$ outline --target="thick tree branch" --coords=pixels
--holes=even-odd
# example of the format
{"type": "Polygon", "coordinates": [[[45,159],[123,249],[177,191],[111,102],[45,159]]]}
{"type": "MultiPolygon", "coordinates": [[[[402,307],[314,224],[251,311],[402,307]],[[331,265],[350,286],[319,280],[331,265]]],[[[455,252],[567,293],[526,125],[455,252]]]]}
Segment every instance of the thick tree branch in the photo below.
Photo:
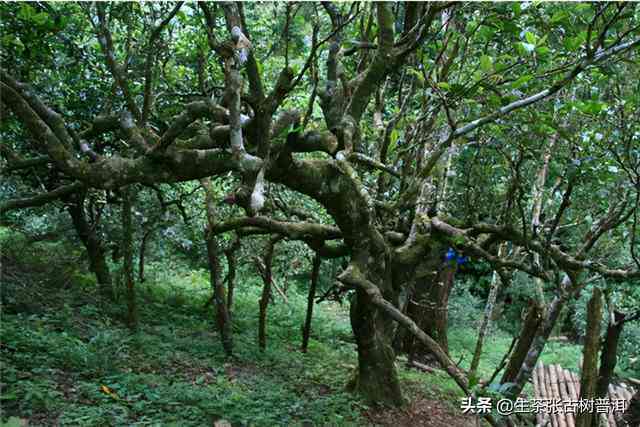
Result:
{"type": "Polygon", "coordinates": [[[115,56],[115,51],[111,34],[109,30],[106,15],[106,7],[104,3],[96,2],[96,7],[98,18],[98,39],[101,47],[106,58],[107,65],[117,84],[121,90],[128,109],[139,123],[142,117],[140,110],[136,104],[127,79],[124,72],[124,67],[117,63],[115,56]]]}
{"type": "MultiPolygon", "coordinates": [[[[625,279],[640,277],[640,270],[626,269],[613,269],[593,260],[582,260],[564,252],[556,245],[546,246],[537,239],[529,239],[514,228],[481,223],[464,230],[452,226],[435,217],[430,220],[431,226],[441,232],[458,239],[461,245],[474,250],[475,245],[469,237],[482,233],[497,235],[501,241],[510,241],[539,254],[544,258],[553,260],[559,267],[567,271],[578,271],[587,270],[596,272],[606,277],[625,279]]],[[[541,277],[535,270],[522,265],[523,271],[537,277],[541,277]]],[[[491,262],[492,256],[481,250],[476,253],[491,262]]],[[[501,265],[498,262],[498,266],[508,267],[508,265],[501,265]]],[[[514,268],[520,269],[513,263],[514,268]]]]}
{"type": "Polygon", "coordinates": [[[250,227],[257,227],[285,236],[290,239],[299,240],[312,240],[316,239],[323,240],[332,240],[341,238],[342,234],[337,227],[321,224],[305,222],[287,222],[279,221],[263,216],[255,216],[232,219],[227,221],[218,223],[212,231],[217,234],[241,228],[250,227]]]}
{"type": "Polygon", "coordinates": [[[41,206],[79,191],[85,188],[84,184],[80,182],[76,182],[68,185],[61,186],[49,192],[28,197],[9,200],[0,203],[0,215],[11,210],[41,206]]]}

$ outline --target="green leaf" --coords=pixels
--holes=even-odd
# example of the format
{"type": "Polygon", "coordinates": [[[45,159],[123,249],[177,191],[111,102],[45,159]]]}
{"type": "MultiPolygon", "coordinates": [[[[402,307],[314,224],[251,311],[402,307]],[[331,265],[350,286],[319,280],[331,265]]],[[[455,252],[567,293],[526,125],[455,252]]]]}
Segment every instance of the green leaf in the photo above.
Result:
{"type": "Polygon", "coordinates": [[[487,73],[492,71],[493,69],[493,62],[491,58],[487,55],[482,55],[480,58],[480,66],[481,70],[487,73]]]}
{"type": "Polygon", "coordinates": [[[524,75],[519,78],[514,82],[510,86],[514,89],[516,89],[521,87],[531,80],[534,77],[531,75],[524,75]]]}
{"type": "Polygon", "coordinates": [[[438,82],[437,85],[438,88],[445,90],[449,90],[451,87],[449,83],[445,82],[438,82]]]}
{"type": "Polygon", "coordinates": [[[525,34],[525,40],[530,44],[536,45],[537,37],[532,33],[527,31],[525,34]]]}
{"type": "Polygon", "coordinates": [[[39,26],[41,26],[45,24],[48,20],[48,16],[45,12],[41,12],[36,14],[32,16],[32,21],[39,26]]]}
{"type": "Polygon", "coordinates": [[[544,46],[539,46],[541,47],[536,47],[535,51],[540,55],[544,56],[551,52],[551,51],[548,47],[544,46]]]}
{"type": "Polygon", "coordinates": [[[20,7],[20,9],[17,15],[19,19],[27,21],[31,20],[33,15],[35,15],[35,9],[31,6],[27,4],[20,7]]]}
{"type": "Polygon", "coordinates": [[[411,68],[407,71],[413,75],[415,76],[421,86],[423,86],[425,81],[423,74],[421,72],[414,68],[411,68]]]}
{"type": "Polygon", "coordinates": [[[548,33],[541,38],[541,39],[536,42],[537,46],[541,46],[545,44],[547,40],[548,36],[548,33]]]}
{"type": "Polygon", "coordinates": [[[395,144],[397,141],[399,137],[399,133],[397,129],[393,129],[390,135],[390,140],[391,144],[395,144]]]}
{"type": "Polygon", "coordinates": [[[533,44],[522,42],[523,43],[518,43],[519,49],[518,49],[521,54],[532,53],[535,49],[535,45],[533,44]]]}
{"type": "Polygon", "coordinates": [[[556,24],[564,20],[567,16],[567,12],[563,10],[562,10],[555,12],[552,16],[550,21],[552,24],[556,24]]]}
{"type": "Polygon", "coordinates": [[[581,112],[587,114],[597,114],[604,110],[607,106],[606,104],[598,101],[587,101],[583,102],[576,102],[575,107],[581,112]]]}

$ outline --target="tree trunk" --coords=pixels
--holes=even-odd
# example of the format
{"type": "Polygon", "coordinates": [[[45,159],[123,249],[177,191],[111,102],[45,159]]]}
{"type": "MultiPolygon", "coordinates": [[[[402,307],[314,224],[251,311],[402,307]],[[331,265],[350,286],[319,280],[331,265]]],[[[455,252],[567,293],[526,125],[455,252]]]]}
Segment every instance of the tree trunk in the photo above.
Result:
{"type": "MultiPolygon", "coordinates": [[[[600,324],[602,316],[602,295],[600,290],[596,287],[594,287],[592,296],[589,302],[587,314],[586,337],[583,350],[583,362],[580,389],[580,400],[592,400],[596,398],[597,384],[597,359],[599,347],[600,329],[600,324]]],[[[575,423],[576,427],[590,427],[593,421],[594,412],[577,412],[575,423]]]]}
{"type": "MultiPolygon", "coordinates": [[[[395,353],[392,347],[392,342],[396,324],[387,317],[383,310],[376,306],[371,296],[364,289],[353,286],[356,290],[351,300],[350,313],[350,320],[357,346],[358,356],[358,366],[354,376],[346,388],[357,393],[368,403],[395,406],[401,406],[404,402],[395,366],[395,353]]],[[[349,266],[339,275],[339,279],[355,269],[365,275],[366,279],[375,284],[385,298],[397,306],[398,298],[393,285],[393,270],[389,253],[373,239],[358,241],[358,250],[352,252],[349,266]]]]}
{"type": "MultiPolygon", "coordinates": [[[[407,316],[403,314],[397,309],[396,304],[391,302],[384,297],[379,287],[366,278],[357,267],[352,264],[338,276],[338,280],[356,289],[356,296],[361,297],[366,297],[369,310],[366,312],[377,314],[376,320],[381,321],[385,317],[392,319],[407,329],[407,331],[416,337],[421,343],[425,345],[436,358],[440,364],[450,375],[467,395],[469,393],[468,382],[466,376],[455,364],[437,343],[436,341],[419,328],[417,324],[407,316]]],[[[354,309],[352,304],[352,320],[354,309]]],[[[385,322],[388,325],[393,322],[385,322]]],[[[355,304],[359,303],[356,299],[355,304]]]]}
{"type": "MultiPolygon", "coordinates": [[[[519,396],[526,382],[529,380],[534,369],[554,327],[567,297],[566,295],[557,295],[550,303],[532,341],[529,349],[516,377],[513,381],[514,385],[507,393],[509,397],[516,398],[519,396]]],[[[565,287],[569,279],[567,277],[563,282],[565,287]]]]}
{"type": "Polygon", "coordinates": [[[227,280],[227,309],[231,318],[231,311],[233,303],[233,297],[235,284],[235,280],[237,268],[237,263],[236,252],[240,247],[240,237],[236,235],[234,242],[225,252],[225,256],[227,260],[228,267],[227,280]]]}
{"type": "Polygon", "coordinates": [[[78,237],[86,248],[89,261],[89,267],[96,277],[99,289],[102,295],[110,299],[113,298],[112,280],[108,265],[106,261],[105,250],[101,240],[96,232],[95,225],[90,225],[87,220],[84,208],[84,194],[73,195],[68,206],[68,210],[78,237]]]}
{"type": "MultiPolygon", "coordinates": [[[[453,284],[453,280],[457,266],[455,261],[452,263],[443,259],[447,246],[434,242],[428,256],[417,266],[410,276],[413,286],[407,298],[406,313],[419,327],[435,340],[448,354],[448,342],[447,338],[448,322],[448,300],[453,284]]],[[[427,348],[418,341],[415,336],[400,328],[397,333],[402,335],[402,340],[399,349],[407,353],[410,360],[417,358],[424,362],[433,363],[434,359],[427,348]]]]}
{"type": "Polygon", "coordinates": [[[535,299],[530,301],[529,308],[522,325],[520,334],[515,348],[501,379],[501,384],[511,383],[515,380],[517,375],[523,364],[529,350],[536,335],[542,320],[542,310],[538,303],[535,299]]]}
{"type": "Polygon", "coordinates": [[[349,389],[358,392],[368,403],[399,406],[404,403],[394,364],[395,354],[391,345],[393,330],[393,325],[381,310],[373,306],[370,296],[362,290],[358,289],[352,301],[350,312],[351,324],[356,339],[358,354],[358,368],[355,376],[349,385],[349,389]]]}
{"type": "MultiPolygon", "coordinates": [[[[484,340],[488,329],[495,305],[501,282],[498,272],[494,270],[492,277],[490,291],[488,296],[483,318],[480,327],[474,353],[470,367],[469,374],[469,378],[476,376],[477,371],[481,357],[484,340]]],[[[498,257],[503,256],[504,252],[505,244],[502,244],[498,250],[498,257]]]]}
{"type": "Polygon", "coordinates": [[[301,351],[305,353],[307,352],[313,314],[314,301],[321,264],[321,258],[317,253],[313,260],[313,267],[311,277],[311,281],[308,294],[306,317],[302,335],[302,342],[301,351]]]}
{"type": "Polygon", "coordinates": [[[134,282],[133,259],[133,237],[132,214],[133,196],[130,187],[125,187],[122,191],[123,196],[122,215],[122,223],[123,233],[122,240],[124,269],[124,275],[127,292],[127,323],[132,330],[137,329],[137,317],[136,300],[134,282]]]}
{"type": "MultiPolygon", "coordinates": [[[[550,143],[547,145],[543,159],[543,164],[541,168],[538,172],[536,181],[532,193],[533,206],[532,217],[532,235],[535,236],[540,233],[541,223],[541,218],[544,202],[544,190],[549,167],[549,163],[553,149],[558,137],[554,135],[551,139],[550,143]]],[[[541,278],[535,277],[534,282],[536,294],[540,306],[545,306],[544,289],[544,284],[541,278]]],[[[541,268],[541,262],[540,253],[533,253],[533,262],[536,267],[541,268]]]]}
{"type": "Polygon", "coordinates": [[[213,298],[215,302],[216,312],[216,320],[217,328],[220,334],[223,347],[227,356],[231,356],[233,352],[233,342],[231,324],[226,303],[226,294],[224,284],[221,275],[221,269],[219,257],[219,250],[216,237],[212,233],[207,233],[206,239],[206,243],[210,276],[210,282],[213,293],[213,298]]]}
{"type": "Polygon", "coordinates": [[[263,288],[260,300],[259,301],[259,313],[258,340],[259,346],[262,350],[266,349],[266,334],[267,312],[269,302],[271,298],[272,276],[272,263],[275,244],[281,238],[278,236],[270,238],[265,254],[259,263],[259,267],[263,282],[263,288]]]}
{"type": "Polygon", "coordinates": [[[142,283],[145,281],[144,271],[145,261],[146,248],[150,237],[154,230],[153,227],[145,232],[142,238],[139,251],[139,268],[138,272],[139,282],[142,283]]]}
{"type": "Polygon", "coordinates": [[[231,356],[233,352],[233,346],[232,327],[227,303],[226,292],[222,276],[220,261],[220,252],[217,238],[213,232],[216,222],[215,199],[210,179],[202,179],[201,184],[205,192],[205,204],[207,216],[207,228],[205,235],[210,279],[216,311],[216,323],[218,331],[220,335],[223,348],[227,356],[231,356]]]}
{"type": "MultiPolygon", "coordinates": [[[[448,355],[448,341],[447,337],[448,327],[448,301],[457,267],[455,263],[450,264],[438,258],[439,267],[428,276],[426,282],[416,284],[416,289],[413,298],[410,299],[407,310],[409,317],[417,323],[419,327],[437,342],[448,355]]],[[[419,359],[425,362],[434,363],[435,361],[428,348],[418,342],[412,334],[406,334],[404,348],[407,352],[410,360],[419,359]]]]}
{"type": "Polygon", "coordinates": [[[597,398],[603,398],[607,396],[608,390],[617,362],[617,355],[619,339],[623,330],[626,314],[614,310],[613,315],[613,319],[610,318],[602,348],[599,371],[598,375],[597,394],[597,398]]]}
{"type": "MultiPolygon", "coordinates": [[[[423,318],[424,327],[422,329],[437,342],[444,351],[448,354],[448,341],[447,337],[448,329],[448,302],[450,294],[454,284],[454,279],[457,268],[456,263],[445,267],[438,276],[438,280],[432,285],[429,294],[429,299],[425,308],[423,318]]],[[[413,349],[422,354],[429,351],[421,346],[413,349]]]]}

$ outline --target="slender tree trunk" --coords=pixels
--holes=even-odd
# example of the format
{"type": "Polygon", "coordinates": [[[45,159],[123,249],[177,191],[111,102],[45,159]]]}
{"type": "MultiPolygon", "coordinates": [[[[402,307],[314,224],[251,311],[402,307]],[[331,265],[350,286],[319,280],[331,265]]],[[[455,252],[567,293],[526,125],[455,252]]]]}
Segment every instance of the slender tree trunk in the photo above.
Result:
{"type": "Polygon", "coordinates": [[[215,301],[216,313],[216,320],[217,328],[221,336],[222,345],[227,356],[231,356],[233,352],[233,342],[231,324],[226,304],[226,294],[224,284],[221,275],[221,268],[219,258],[219,250],[216,237],[208,232],[206,238],[206,243],[210,276],[210,282],[213,293],[213,300],[215,301]]]}
{"type": "MultiPolygon", "coordinates": [[[[567,297],[566,295],[557,295],[550,303],[532,341],[526,356],[514,380],[509,382],[513,382],[514,386],[508,391],[509,396],[515,398],[520,395],[525,384],[531,377],[532,372],[535,367],[561,312],[567,297]]],[[[567,283],[568,278],[562,282],[567,283]]]]}
{"type": "Polygon", "coordinates": [[[504,384],[513,382],[522,366],[542,321],[542,309],[535,299],[530,301],[529,308],[526,316],[523,322],[516,346],[501,379],[501,384],[504,384]]]}
{"type": "Polygon", "coordinates": [[[314,300],[318,281],[321,263],[321,257],[316,253],[313,260],[313,265],[311,277],[311,281],[308,294],[306,317],[302,335],[302,342],[301,351],[306,353],[307,351],[311,328],[311,323],[313,315],[314,300]]]}
{"type": "MultiPolygon", "coordinates": [[[[474,353],[470,367],[469,374],[469,378],[476,376],[477,370],[480,360],[484,341],[491,319],[495,305],[501,282],[498,272],[494,270],[492,277],[490,291],[488,296],[483,318],[480,327],[474,353]]],[[[505,244],[501,244],[498,250],[498,257],[504,256],[505,244]]]]}
{"type": "Polygon", "coordinates": [[[625,321],[625,314],[614,310],[613,315],[613,319],[610,318],[602,348],[598,377],[597,392],[597,397],[602,398],[606,397],[608,392],[608,388],[614,373],[617,362],[617,355],[619,339],[622,333],[625,321]]]}
{"type": "Polygon", "coordinates": [[[228,267],[227,280],[227,308],[230,318],[232,314],[230,309],[232,309],[236,274],[237,268],[237,262],[236,253],[240,246],[240,237],[236,235],[234,242],[225,252],[225,256],[227,260],[228,267]]]}
{"type": "Polygon", "coordinates": [[[142,283],[145,281],[144,271],[145,263],[145,257],[147,245],[150,237],[154,230],[153,227],[145,232],[142,238],[139,251],[139,265],[138,272],[139,282],[142,283]]]}
{"type": "Polygon", "coordinates": [[[205,233],[205,237],[210,275],[210,284],[212,288],[216,311],[216,324],[220,335],[223,348],[227,356],[231,356],[233,352],[233,346],[232,327],[229,312],[227,305],[226,290],[222,278],[222,274],[220,262],[220,252],[217,238],[213,233],[216,221],[215,199],[210,179],[202,179],[201,184],[205,191],[205,201],[207,216],[207,229],[205,233]]]}
{"type": "Polygon", "coordinates": [[[109,299],[113,299],[112,279],[106,259],[104,246],[96,231],[95,226],[90,225],[87,220],[84,208],[84,194],[73,196],[68,206],[68,210],[78,237],[86,248],[89,261],[89,267],[96,277],[101,294],[109,299]]]}
{"type": "MultiPolygon", "coordinates": [[[[533,203],[532,216],[532,235],[535,236],[541,232],[541,218],[544,202],[544,189],[549,167],[549,162],[551,158],[551,154],[557,138],[555,135],[547,146],[543,159],[543,164],[541,168],[538,172],[536,182],[533,189],[532,196],[533,203]]],[[[535,277],[534,280],[536,296],[541,307],[545,305],[544,288],[542,279],[535,277]]],[[[541,268],[541,260],[540,255],[536,252],[533,256],[534,265],[538,268],[541,268]]]]}
{"type": "Polygon", "coordinates": [[[123,250],[124,274],[127,292],[127,320],[129,327],[133,330],[137,328],[137,314],[133,264],[133,237],[132,214],[133,196],[130,187],[125,187],[122,191],[123,196],[122,215],[123,238],[122,243],[123,250]]]}
{"type": "Polygon", "coordinates": [[[259,346],[262,350],[266,349],[266,335],[267,313],[268,305],[271,298],[272,276],[272,263],[275,244],[281,238],[278,236],[270,238],[265,253],[261,261],[259,259],[259,266],[263,282],[263,288],[260,300],[259,301],[259,313],[258,340],[259,346]]]}
{"type": "MultiPolygon", "coordinates": [[[[583,350],[583,362],[580,389],[580,400],[592,400],[596,398],[598,376],[597,375],[597,366],[600,332],[600,324],[602,316],[602,296],[601,292],[598,288],[594,287],[592,296],[589,302],[587,314],[586,337],[583,350]]],[[[576,427],[591,427],[595,413],[593,412],[577,412],[575,423],[576,427]]]]}

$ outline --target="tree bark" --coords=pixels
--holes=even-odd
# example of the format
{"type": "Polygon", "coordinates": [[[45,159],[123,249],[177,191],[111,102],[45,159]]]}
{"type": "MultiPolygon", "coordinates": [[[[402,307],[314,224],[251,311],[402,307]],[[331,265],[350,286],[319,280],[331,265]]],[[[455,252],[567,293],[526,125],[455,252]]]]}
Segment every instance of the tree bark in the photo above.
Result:
{"type": "Polygon", "coordinates": [[[87,220],[84,208],[84,194],[77,194],[71,197],[68,210],[78,237],[86,248],[89,261],[89,268],[95,275],[101,294],[109,299],[113,299],[112,279],[106,259],[104,246],[96,231],[95,225],[90,225],[87,220]]]}
{"type": "MultiPolygon", "coordinates": [[[[597,359],[599,347],[600,329],[600,324],[602,316],[602,294],[599,288],[594,287],[591,299],[588,304],[586,332],[586,337],[583,350],[583,362],[580,389],[580,400],[592,400],[596,398],[597,384],[597,359]]],[[[576,427],[590,427],[595,416],[595,412],[577,412],[575,423],[576,427]]]]}
{"type": "Polygon", "coordinates": [[[205,201],[207,216],[207,228],[205,232],[205,237],[209,270],[210,274],[210,284],[212,288],[216,311],[216,323],[218,331],[220,335],[223,348],[227,356],[231,356],[233,352],[233,346],[232,327],[227,302],[226,290],[222,278],[222,274],[220,260],[220,251],[217,238],[213,231],[216,224],[216,220],[215,199],[210,179],[202,179],[201,184],[205,191],[205,201]]]}
{"type": "Polygon", "coordinates": [[[368,402],[376,404],[386,404],[394,406],[398,406],[404,403],[394,364],[395,354],[391,346],[392,332],[393,334],[392,324],[380,310],[373,307],[370,296],[362,290],[358,289],[353,299],[350,310],[351,324],[356,340],[358,352],[358,368],[354,377],[348,386],[349,390],[356,391],[368,402]]]}
{"type": "Polygon", "coordinates": [[[138,272],[139,282],[142,283],[145,281],[144,271],[145,263],[145,257],[147,245],[150,237],[154,230],[155,229],[151,228],[145,232],[142,238],[139,251],[139,267],[138,272]]]}
{"type": "Polygon", "coordinates": [[[379,314],[394,320],[404,327],[422,343],[434,354],[440,364],[451,376],[465,393],[469,393],[468,383],[467,378],[437,343],[434,339],[427,335],[412,319],[400,312],[396,307],[396,305],[385,299],[380,289],[362,275],[357,267],[355,269],[352,265],[339,275],[338,279],[342,282],[356,288],[357,292],[361,292],[369,298],[368,303],[379,309],[379,314]]]}
{"type": "Polygon", "coordinates": [[[321,263],[321,258],[317,253],[313,260],[313,265],[311,277],[311,281],[308,294],[307,303],[307,309],[305,323],[303,327],[301,352],[307,353],[307,351],[311,328],[311,323],[313,315],[314,300],[318,281],[321,263]]]}
{"type": "Polygon", "coordinates": [[[269,240],[265,253],[261,261],[259,259],[259,267],[263,282],[263,288],[259,304],[258,344],[261,350],[266,350],[266,335],[267,313],[268,305],[271,298],[272,276],[272,263],[275,244],[280,238],[278,235],[269,240]]]}
{"type": "Polygon", "coordinates": [[[626,314],[614,310],[613,315],[613,319],[610,318],[602,348],[599,371],[598,373],[597,394],[597,398],[603,398],[607,396],[609,385],[613,376],[617,361],[617,355],[619,339],[623,330],[626,314]]]}
{"type": "MultiPolygon", "coordinates": [[[[437,342],[444,351],[448,354],[448,303],[450,294],[454,284],[454,279],[457,267],[455,263],[445,266],[438,275],[436,282],[431,285],[423,316],[423,325],[422,329],[437,342]]],[[[423,354],[429,350],[420,346],[413,349],[419,354],[423,354]]]]}
{"type": "MultiPolygon", "coordinates": [[[[455,262],[451,263],[443,259],[443,255],[446,251],[446,246],[435,242],[430,249],[429,254],[415,269],[410,279],[413,282],[406,306],[406,313],[415,323],[431,337],[448,353],[447,331],[448,327],[448,300],[453,284],[453,279],[457,268],[455,262]]],[[[417,338],[403,329],[399,328],[397,333],[402,335],[400,350],[406,352],[411,360],[417,358],[425,362],[433,363],[434,359],[428,348],[421,344],[417,338]]]]}
{"type": "MultiPolygon", "coordinates": [[[[402,405],[404,401],[394,363],[395,353],[392,347],[392,341],[396,326],[376,304],[371,295],[361,288],[357,288],[352,300],[350,310],[350,320],[356,341],[358,353],[358,367],[354,377],[348,386],[349,390],[355,391],[363,397],[368,403],[396,406],[402,405]]],[[[358,271],[367,271],[367,277],[374,279],[385,298],[397,305],[397,297],[392,285],[390,262],[385,252],[378,252],[367,247],[362,252],[353,254],[351,264],[357,266],[358,271]]]]}
{"type": "Polygon", "coordinates": [[[530,301],[529,308],[526,316],[523,322],[516,346],[501,379],[501,384],[514,382],[518,373],[522,366],[529,350],[535,337],[542,320],[542,310],[536,299],[530,301]]]}
{"type": "Polygon", "coordinates": [[[546,310],[529,348],[525,358],[519,369],[518,373],[513,381],[508,381],[516,384],[506,393],[513,398],[517,398],[520,394],[525,384],[531,377],[532,372],[535,367],[561,312],[567,297],[566,295],[557,295],[551,302],[546,310]]]}
{"type": "Polygon", "coordinates": [[[213,293],[213,300],[215,301],[216,313],[216,325],[221,337],[222,345],[227,356],[231,356],[233,352],[233,343],[231,323],[226,303],[226,294],[224,284],[221,275],[221,267],[219,257],[219,249],[216,237],[211,233],[207,233],[206,240],[207,253],[210,275],[210,282],[213,293]]]}
{"type": "MultiPolygon", "coordinates": [[[[494,270],[492,277],[490,291],[488,296],[483,318],[481,323],[476,345],[469,372],[469,377],[471,378],[476,376],[482,352],[484,340],[488,329],[495,305],[501,282],[498,272],[494,270]]],[[[505,244],[502,244],[498,250],[498,256],[500,257],[504,254],[505,244]]]]}
{"type": "Polygon", "coordinates": [[[225,252],[225,256],[227,260],[228,269],[227,278],[227,308],[230,318],[232,314],[231,311],[233,303],[234,290],[235,286],[235,280],[237,269],[237,261],[236,252],[240,247],[240,237],[236,236],[234,242],[225,252]]]}
{"type": "Polygon", "coordinates": [[[122,191],[123,202],[122,209],[122,220],[123,234],[122,238],[124,270],[124,276],[127,292],[127,322],[130,329],[135,330],[137,327],[137,313],[135,289],[133,265],[133,237],[132,214],[133,195],[130,187],[125,187],[122,191]]]}

